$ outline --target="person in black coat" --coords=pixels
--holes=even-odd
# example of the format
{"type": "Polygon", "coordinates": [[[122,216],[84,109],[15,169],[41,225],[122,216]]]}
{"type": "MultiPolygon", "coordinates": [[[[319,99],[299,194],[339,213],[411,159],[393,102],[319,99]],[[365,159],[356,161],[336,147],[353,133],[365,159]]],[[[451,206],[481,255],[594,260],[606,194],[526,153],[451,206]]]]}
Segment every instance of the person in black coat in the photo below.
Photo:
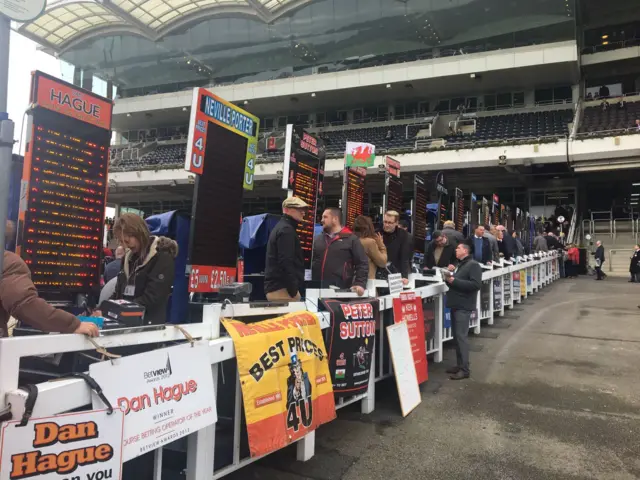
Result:
{"type": "Polygon", "coordinates": [[[472,249],[472,256],[478,263],[486,264],[491,263],[493,258],[493,254],[489,239],[484,236],[485,231],[485,227],[479,224],[475,229],[473,235],[469,238],[468,242],[472,249]]]}
{"type": "Polygon", "coordinates": [[[127,250],[122,265],[122,269],[118,275],[114,294],[112,298],[128,300],[145,308],[144,321],[145,325],[157,325],[166,323],[166,312],[174,281],[175,267],[175,258],[178,253],[178,246],[176,242],[166,237],[151,236],[145,221],[140,216],[130,213],[125,213],[115,220],[114,235],[127,250]]]}
{"type": "Polygon", "coordinates": [[[460,243],[456,249],[456,256],[459,262],[458,267],[451,276],[445,278],[449,288],[447,295],[447,306],[451,308],[453,335],[455,340],[457,365],[447,370],[451,375],[451,380],[459,380],[469,378],[470,374],[469,363],[469,351],[468,332],[472,312],[476,310],[477,296],[482,284],[482,267],[471,257],[471,246],[466,243],[460,243]]]}
{"type": "Polygon", "coordinates": [[[425,249],[424,264],[425,267],[430,269],[436,266],[442,268],[454,269],[457,262],[456,254],[455,250],[457,245],[454,245],[455,240],[450,240],[448,236],[442,231],[435,231],[432,236],[432,240],[428,242],[425,249]]]}
{"type": "Polygon", "coordinates": [[[636,282],[640,283],[640,245],[634,245],[634,252],[631,258],[630,266],[629,270],[630,274],[630,278],[629,282],[636,282]]]}
{"type": "Polygon", "coordinates": [[[304,219],[309,207],[304,201],[297,197],[291,197],[284,200],[282,205],[283,216],[271,232],[268,240],[265,269],[264,290],[268,301],[298,301],[301,297],[301,292],[304,286],[304,257],[299,238],[296,230],[298,226],[304,219]]]}
{"type": "Polygon", "coordinates": [[[401,273],[405,286],[408,282],[408,277],[411,270],[411,262],[413,255],[413,250],[411,238],[408,232],[399,227],[399,213],[394,211],[387,211],[384,216],[383,221],[383,232],[382,234],[384,243],[387,249],[388,262],[393,266],[396,272],[401,273]]]}
{"type": "Polygon", "coordinates": [[[606,276],[602,270],[605,260],[605,253],[604,248],[601,241],[596,241],[596,247],[597,247],[594,253],[596,265],[595,268],[597,275],[596,280],[603,280],[606,276]]]}
{"type": "Polygon", "coordinates": [[[505,260],[510,260],[514,256],[517,249],[515,244],[515,240],[509,235],[505,227],[499,224],[496,228],[497,231],[500,232],[501,238],[498,238],[498,242],[499,250],[502,254],[505,260]]]}

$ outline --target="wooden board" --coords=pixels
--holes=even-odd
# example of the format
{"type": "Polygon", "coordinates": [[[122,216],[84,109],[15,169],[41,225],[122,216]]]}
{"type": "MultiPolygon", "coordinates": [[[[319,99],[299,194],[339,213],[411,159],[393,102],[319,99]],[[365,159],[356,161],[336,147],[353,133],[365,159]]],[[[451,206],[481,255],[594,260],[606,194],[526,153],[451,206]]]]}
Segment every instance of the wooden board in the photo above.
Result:
{"type": "Polygon", "coordinates": [[[403,417],[406,417],[417,405],[421,403],[421,396],[418,384],[407,325],[405,321],[400,323],[388,326],[386,328],[391,354],[403,417]]]}

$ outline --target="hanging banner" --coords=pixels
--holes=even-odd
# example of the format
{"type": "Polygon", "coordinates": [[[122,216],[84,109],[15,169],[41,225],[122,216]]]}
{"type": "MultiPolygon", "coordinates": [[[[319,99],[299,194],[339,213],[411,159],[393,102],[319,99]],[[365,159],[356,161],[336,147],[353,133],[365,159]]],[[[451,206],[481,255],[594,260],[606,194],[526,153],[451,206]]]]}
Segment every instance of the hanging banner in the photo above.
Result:
{"type": "Polygon", "coordinates": [[[481,317],[486,317],[489,315],[491,306],[491,280],[487,280],[482,282],[480,294],[480,303],[481,317]]]}
{"type": "Polygon", "coordinates": [[[357,299],[348,301],[330,300],[322,300],[322,304],[331,315],[331,325],[328,348],[329,366],[335,396],[342,397],[367,393],[371,363],[375,341],[376,325],[379,315],[379,301],[375,299],[357,299]]]}
{"type": "Polygon", "coordinates": [[[435,297],[426,297],[428,298],[423,298],[422,307],[424,319],[424,327],[426,338],[427,344],[433,340],[435,336],[435,322],[436,306],[435,297]]]}
{"type": "Polygon", "coordinates": [[[252,457],[261,456],[280,449],[301,438],[322,424],[335,419],[335,404],[324,341],[317,316],[308,312],[297,312],[276,318],[249,324],[234,320],[223,320],[223,324],[233,340],[238,364],[247,428],[250,453],[252,457]]]}
{"type": "Polygon", "coordinates": [[[12,480],[35,478],[44,480],[83,479],[121,479],[123,430],[124,413],[118,409],[114,409],[111,415],[105,410],[87,411],[40,418],[31,418],[25,427],[19,427],[20,420],[3,423],[0,443],[0,480],[12,480]]]}
{"type": "MultiPolygon", "coordinates": [[[[217,422],[216,399],[213,384],[208,342],[166,348],[90,365],[89,373],[102,388],[104,394],[114,407],[118,406],[125,413],[123,461],[130,460],[217,422]]],[[[104,407],[98,396],[93,393],[92,400],[95,409],[104,407]]]]}
{"type": "Polygon", "coordinates": [[[519,271],[517,272],[513,272],[512,276],[513,282],[513,291],[516,298],[520,295],[521,295],[521,286],[520,277],[520,273],[519,271]]]}
{"type": "Polygon", "coordinates": [[[399,298],[393,298],[394,323],[406,322],[408,328],[411,347],[417,377],[418,385],[428,380],[428,367],[426,353],[425,322],[423,313],[421,297],[416,297],[415,292],[400,293],[399,298]]]}
{"type": "Polygon", "coordinates": [[[511,296],[512,298],[512,292],[511,281],[510,283],[511,278],[509,274],[505,275],[503,275],[504,295],[504,304],[507,305],[511,305],[512,303],[511,296]]]}
{"type": "Polygon", "coordinates": [[[494,278],[493,281],[494,307],[494,311],[502,310],[502,301],[503,303],[502,294],[502,283],[500,278],[494,278]]]}

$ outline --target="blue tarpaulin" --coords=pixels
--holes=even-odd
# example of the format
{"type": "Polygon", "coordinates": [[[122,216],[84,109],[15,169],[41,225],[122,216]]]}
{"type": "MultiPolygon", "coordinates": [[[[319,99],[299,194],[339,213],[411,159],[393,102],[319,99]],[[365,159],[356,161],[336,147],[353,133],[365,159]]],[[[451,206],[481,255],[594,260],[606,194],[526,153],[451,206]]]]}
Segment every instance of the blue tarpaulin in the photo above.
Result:
{"type": "Polygon", "coordinates": [[[266,256],[266,248],[269,236],[271,232],[280,219],[280,216],[271,214],[262,214],[260,215],[245,217],[241,227],[239,245],[243,249],[244,269],[245,275],[258,274],[264,272],[266,256]]]}

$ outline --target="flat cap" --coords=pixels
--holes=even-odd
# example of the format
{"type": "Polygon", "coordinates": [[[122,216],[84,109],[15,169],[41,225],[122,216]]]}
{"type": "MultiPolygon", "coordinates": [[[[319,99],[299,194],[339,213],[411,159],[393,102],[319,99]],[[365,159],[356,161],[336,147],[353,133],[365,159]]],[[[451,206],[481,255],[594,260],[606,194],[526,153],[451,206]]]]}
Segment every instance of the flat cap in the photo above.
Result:
{"type": "Polygon", "coordinates": [[[297,209],[309,208],[310,206],[301,199],[297,197],[293,196],[295,197],[291,197],[284,200],[282,206],[284,208],[299,208],[297,209]]]}

